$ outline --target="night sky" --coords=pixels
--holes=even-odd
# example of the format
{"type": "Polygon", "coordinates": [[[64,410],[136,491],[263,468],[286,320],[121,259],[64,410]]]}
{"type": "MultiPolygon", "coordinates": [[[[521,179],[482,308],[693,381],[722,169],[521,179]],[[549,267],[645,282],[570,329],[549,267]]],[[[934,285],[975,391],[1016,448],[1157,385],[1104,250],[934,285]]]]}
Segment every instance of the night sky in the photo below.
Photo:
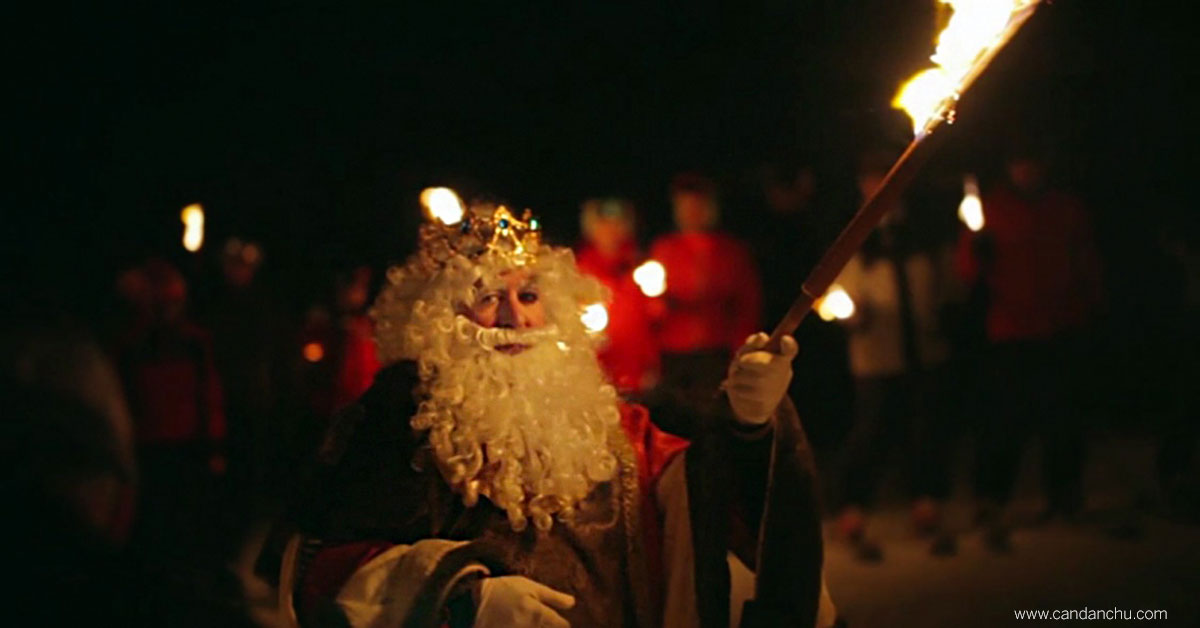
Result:
{"type": "MultiPolygon", "coordinates": [[[[108,291],[115,271],[154,253],[181,260],[179,208],[201,201],[209,212],[208,256],[231,234],[260,239],[267,246],[267,277],[298,303],[326,269],[363,261],[378,265],[404,257],[414,240],[417,192],[426,185],[447,184],[540,211],[559,242],[574,238],[578,201],[592,194],[621,194],[636,198],[652,228],[666,226],[666,181],[681,168],[708,172],[734,191],[763,160],[798,157],[816,164],[824,188],[843,184],[855,151],[865,143],[897,135],[886,104],[901,81],[926,63],[935,27],[933,0],[795,0],[790,2],[550,3],[392,3],[350,7],[343,3],[139,3],[135,6],[53,7],[8,22],[11,103],[18,107],[9,124],[12,167],[4,239],[13,299],[39,292],[84,308],[108,291]]],[[[1191,185],[1196,170],[1195,53],[1185,13],[1156,4],[1063,0],[1044,7],[960,108],[960,122],[927,177],[994,168],[1000,144],[1015,131],[1053,139],[1064,159],[1063,180],[1091,202],[1118,308],[1143,296],[1156,263],[1157,231],[1196,232],[1191,185]]],[[[749,212],[730,194],[726,212],[749,212]]]]}

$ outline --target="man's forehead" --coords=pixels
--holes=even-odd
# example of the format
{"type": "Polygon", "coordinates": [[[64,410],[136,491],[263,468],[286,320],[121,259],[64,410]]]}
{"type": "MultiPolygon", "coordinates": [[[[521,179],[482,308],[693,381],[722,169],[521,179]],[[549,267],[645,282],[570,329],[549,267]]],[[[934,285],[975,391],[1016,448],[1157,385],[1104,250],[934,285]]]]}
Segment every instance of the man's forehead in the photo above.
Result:
{"type": "Polygon", "coordinates": [[[509,287],[514,286],[520,287],[534,285],[537,283],[538,276],[531,269],[525,268],[516,268],[505,270],[493,275],[479,279],[478,285],[485,286],[491,288],[509,287]]]}

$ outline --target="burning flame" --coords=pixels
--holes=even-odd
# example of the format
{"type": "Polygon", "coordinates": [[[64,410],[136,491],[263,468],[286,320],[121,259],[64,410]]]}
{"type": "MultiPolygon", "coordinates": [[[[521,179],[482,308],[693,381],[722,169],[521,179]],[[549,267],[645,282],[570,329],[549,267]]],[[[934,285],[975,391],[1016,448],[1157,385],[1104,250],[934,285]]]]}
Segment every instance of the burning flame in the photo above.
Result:
{"type": "Polygon", "coordinates": [[[900,88],[892,103],[894,107],[904,110],[912,120],[915,134],[920,135],[930,122],[940,116],[942,105],[949,99],[957,100],[971,72],[989,51],[1004,44],[1006,31],[1014,16],[1035,4],[1039,0],[937,0],[952,7],[953,13],[946,26],[938,36],[936,53],[930,58],[938,67],[925,70],[915,75],[900,88]]]}
{"type": "Polygon", "coordinates": [[[196,252],[202,247],[204,236],[204,222],[205,218],[202,206],[198,203],[186,206],[181,213],[181,220],[184,225],[184,232],[182,238],[182,243],[185,249],[190,252],[196,252]]]}
{"type": "Polygon", "coordinates": [[[648,260],[636,268],[633,272],[633,280],[639,287],[644,295],[648,297],[658,297],[665,293],[666,287],[666,271],[662,264],[655,260],[648,260]]]}
{"type": "Polygon", "coordinates": [[[958,208],[958,217],[972,232],[979,232],[985,225],[982,202],[979,193],[978,181],[974,175],[964,175],[964,196],[958,208]]]}
{"type": "Polygon", "coordinates": [[[324,348],[319,342],[310,342],[303,346],[302,355],[308,362],[313,363],[321,361],[324,356],[324,348]]]}
{"type": "Polygon", "coordinates": [[[840,286],[834,283],[823,297],[817,300],[815,307],[818,314],[824,321],[845,320],[853,316],[855,312],[855,305],[849,294],[840,286]]]}
{"type": "Polygon", "coordinates": [[[460,198],[452,189],[444,187],[431,187],[422,191],[420,195],[420,201],[429,216],[436,219],[442,223],[448,225],[456,224],[461,221],[465,213],[464,207],[460,198]]]}
{"type": "Polygon", "coordinates": [[[601,332],[607,327],[609,320],[609,316],[606,307],[601,303],[593,303],[585,307],[581,316],[581,320],[589,333],[597,333],[601,332]]]}

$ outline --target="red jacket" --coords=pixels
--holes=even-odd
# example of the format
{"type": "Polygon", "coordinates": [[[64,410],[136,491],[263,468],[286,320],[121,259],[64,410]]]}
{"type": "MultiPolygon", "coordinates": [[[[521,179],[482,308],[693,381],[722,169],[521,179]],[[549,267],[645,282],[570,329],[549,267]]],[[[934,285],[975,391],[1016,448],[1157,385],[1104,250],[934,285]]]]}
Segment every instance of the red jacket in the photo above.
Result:
{"type": "Polygon", "coordinates": [[[682,353],[704,350],[721,349],[737,350],[749,335],[759,330],[762,306],[762,290],[757,268],[747,247],[732,236],[718,232],[672,233],[657,240],[652,247],[651,256],[663,264],[666,271],[666,310],[659,337],[663,352],[682,353]]]}
{"type": "Polygon", "coordinates": [[[659,358],[657,343],[652,330],[651,303],[633,280],[632,272],[639,258],[635,247],[630,242],[616,257],[607,257],[592,245],[585,245],[578,251],[576,262],[581,271],[600,280],[611,291],[611,301],[607,303],[608,325],[605,331],[607,343],[599,353],[599,360],[616,387],[622,392],[637,391],[644,388],[658,368],[659,358]]]}
{"type": "Polygon", "coordinates": [[[957,264],[961,275],[967,282],[984,281],[988,294],[987,330],[990,341],[998,342],[1046,338],[1085,325],[1102,299],[1099,258],[1095,249],[1090,220],[1077,198],[1054,190],[1034,199],[1025,198],[1008,189],[1002,189],[984,198],[985,228],[978,233],[965,232],[958,245],[957,264]]]}
{"type": "Polygon", "coordinates": [[[139,444],[175,444],[200,441],[221,441],[226,433],[223,396],[219,377],[213,362],[210,336],[205,330],[190,324],[181,324],[177,328],[153,330],[142,329],[131,333],[121,347],[119,359],[139,444]]]}

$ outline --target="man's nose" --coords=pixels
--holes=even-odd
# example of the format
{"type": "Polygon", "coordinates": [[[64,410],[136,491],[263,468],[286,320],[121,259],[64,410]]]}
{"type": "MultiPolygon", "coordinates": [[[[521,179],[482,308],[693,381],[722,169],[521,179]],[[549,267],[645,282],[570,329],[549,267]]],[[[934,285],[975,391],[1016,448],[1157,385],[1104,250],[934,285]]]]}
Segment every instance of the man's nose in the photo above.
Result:
{"type": "Polygon", "coordinates": [[[516,295],[512,295],[508,298],[503,300],[498,309],[497,316],[497,327],[508,328],[525,328],[528,322],[528,318],[516,295]]]}

